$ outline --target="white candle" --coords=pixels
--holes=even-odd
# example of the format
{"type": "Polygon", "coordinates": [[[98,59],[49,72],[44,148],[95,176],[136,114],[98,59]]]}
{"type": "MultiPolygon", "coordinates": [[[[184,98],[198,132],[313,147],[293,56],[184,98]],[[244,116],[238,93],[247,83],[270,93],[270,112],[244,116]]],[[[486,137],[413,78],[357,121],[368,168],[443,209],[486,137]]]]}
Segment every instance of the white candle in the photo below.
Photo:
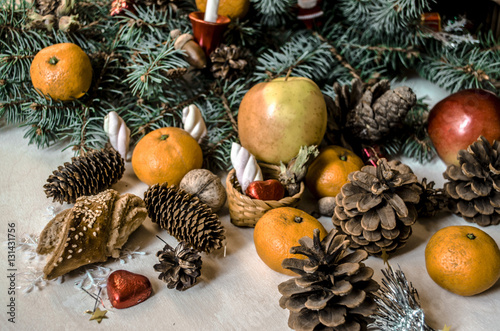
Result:
{"type": "Polygon", "coordinates": [[[217,20],[218,15],[217,12],[218,12],[219,0],[208,0],[206,6],[206,8],[204,18],[205,21],[215,23],[217,20]]]}

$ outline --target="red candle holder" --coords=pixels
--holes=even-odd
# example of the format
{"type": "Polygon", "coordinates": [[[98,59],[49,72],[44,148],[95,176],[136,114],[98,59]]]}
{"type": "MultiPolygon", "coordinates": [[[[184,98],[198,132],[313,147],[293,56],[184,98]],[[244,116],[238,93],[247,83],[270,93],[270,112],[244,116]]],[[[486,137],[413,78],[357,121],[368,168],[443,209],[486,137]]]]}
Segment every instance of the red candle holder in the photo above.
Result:
{"type": "Polygon", "coordinates": [[[220,45],[222,38],[223,34],[230,22],[230,20],[227,16],[218,15],[216,22],[210,22],[204,21],[204,12],[199,11],[197,12],[193,12],[189,14],[189,17],[192,25],[194,38],[198,43],[204,51],[207,57],[220,45]]]}

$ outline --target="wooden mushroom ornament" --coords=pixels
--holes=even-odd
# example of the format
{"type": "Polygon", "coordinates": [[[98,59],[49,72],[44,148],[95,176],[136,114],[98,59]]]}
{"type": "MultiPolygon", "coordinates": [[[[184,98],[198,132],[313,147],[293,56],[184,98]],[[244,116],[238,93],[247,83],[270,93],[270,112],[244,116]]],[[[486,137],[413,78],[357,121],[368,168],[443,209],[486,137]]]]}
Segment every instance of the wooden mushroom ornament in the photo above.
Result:
{"type": "Polygon", "coordinates": [[[185,52],[185,56],[188,63],[197,69],[201,69],[205,68],[207,64],[207,60],[204,52],[200,45],[195,41],[193,36],[187,33],[181,34],[181,31],[177,29],[171,31],[170,36],[176,39],[173,47],[177,50],[181,50],[185,52]]]}

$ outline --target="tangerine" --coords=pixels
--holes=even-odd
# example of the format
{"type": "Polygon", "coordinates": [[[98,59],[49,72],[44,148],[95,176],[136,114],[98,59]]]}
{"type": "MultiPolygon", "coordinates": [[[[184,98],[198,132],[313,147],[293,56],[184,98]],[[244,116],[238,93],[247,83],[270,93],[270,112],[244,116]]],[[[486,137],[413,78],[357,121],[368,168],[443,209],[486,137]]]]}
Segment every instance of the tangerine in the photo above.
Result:
{"type": "Polygon", "coordinates": [[[37,53],[34,58],[30,67],[30,75],[34,87],[44,95],[56,100],[66,101],[80,98],[89,90],[92,80],[92,66],[89,58],[85,52],[77,45],[72,43],[59,43],[44,48],[37,53]]]}
{"type": "MultiPolygon", "coordinates": [[[[250,0],[220,0],[218,10],[218,15],[226,16],[232,19],[243,18],[247,13],[249,9],[250,5],[250,0]]],[[[196,5],[199,11],[205,12],[206,8],[207,0],[196,0],[196,5]]]]}
{"type": "Polygon", "coordinates": [[[167,182],[171,185],[178,185],[186,173],[192,170],[201,168],[203,161],[203,154],[201,148],[196,140],[187,132],[181,128],[173,127],[163,127],[155,130],[147,134],[139,141],[134,149],[132,156],[132,167],[137,177],[143,182],[150,185],[167,182]]]}
{"type": "Polygon", "coordinates": [[[335,197],[340,191],[343,185],[347,183],[349,173],[360,170],[364,165],[362,159],[353,152],[343,147],[331,145],[324,148],[311,164],[306,175],[306,184],[311,193],[317,198],[328,197],[335,197]]]}
{"type": "Polygon", "coordinates": [[[302,210],[290,207],[279,207],[268,211],[258,220],[255,226],[253,235],[255,247],[258,255],[265,264],[275,271],[288,275],[296,275],[295,273],[282,267],[282,261],[286,258],[293,258],[304,259],[307,257],[300,254],[290,254],[290,248],[299,245],[299,239],[308,236],[312,238],[314,229],[320,229],[320,239],[322,239],[327,235],[327,231],[317,219],[302,210]]]}
{"type": "Polygon", "coordinates": [[[427,271],[430,277],[440,286],[449,291],[462,296],[471,296],[485,291],[494,285],[500,277],[500,251],[498,246],[493,238],[485,232],[480,229],[470,226],[450,226],[437,231],[430,239],[425,250],[425,259],[427,271]]]}

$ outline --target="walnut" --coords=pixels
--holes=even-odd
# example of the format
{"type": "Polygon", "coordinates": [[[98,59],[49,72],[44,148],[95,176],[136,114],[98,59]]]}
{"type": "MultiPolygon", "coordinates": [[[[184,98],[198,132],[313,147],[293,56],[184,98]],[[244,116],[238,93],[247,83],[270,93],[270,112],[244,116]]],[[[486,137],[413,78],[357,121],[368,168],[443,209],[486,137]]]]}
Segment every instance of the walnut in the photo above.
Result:
{"type": "Polygon", "coordinates": [[[219,177],[206,169],[195,169],[188,172],[183,178],[180,183],[180,188],[190,194],[197,197],[211,208],[213,212],[217,212],[225,204],[226,198],[226,191],[219,177]]]}

